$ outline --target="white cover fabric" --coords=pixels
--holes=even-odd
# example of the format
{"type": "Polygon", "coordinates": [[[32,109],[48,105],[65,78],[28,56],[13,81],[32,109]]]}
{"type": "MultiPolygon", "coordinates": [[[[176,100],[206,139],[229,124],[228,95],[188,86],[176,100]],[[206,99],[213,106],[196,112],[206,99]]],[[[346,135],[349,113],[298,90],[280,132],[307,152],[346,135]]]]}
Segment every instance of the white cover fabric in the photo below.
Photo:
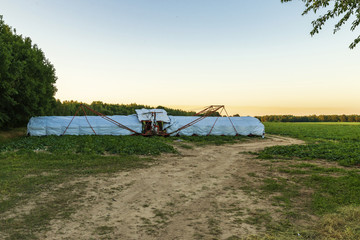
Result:
{"type": "MultiPolygon", "coordinates": [[[[204,136],[208,135],[212,127],[217,119],[218,119],[210,135],[217,135],[236,136],[235,128],[238,134],[247,136],[248,135],[252,135],[263,136],[265,132],[265,128],[263,124],[256,118],[252,117],[229,117],[234,125],[234,127],[231,123],[228,117],[208,117],[195,124],[178,132],[177,132],[170,135],[179,135],[188,136],[195,135],[204,136]]],[[[163,128],[166,128],[168,133],[170,133],[191,122],[200,117],[178,116],[170,116],[171,124],[165,124],[163,128]]]]}
{"type": "MultiPolygon", "coordinates": [[[[61,135],[62,135],[69,124],[73,116],[48,116],[44,117],[32,117],[29,122],[27,126],[27,132],[32,136],[61,135]]],[[[99,116],[87,116],[88,120],[97,135],[130,135],[135,134],[129,130],[123,129],[108,121],[104,119],[99,116]]],[[[76,116],[67,130],[65,135],[94,135],[94,133],[86,120],[85,116],[76,116]]],[[[116,115],[112,116],[107,116],[114,120],[139,133],[142,131],[142,126],[138,119],[136,115],[123,116],[121,115],[116,115]]]]}
{"type": "MultiPolygon", "coordinates": [[[[73,117],[74,116],[48,116],[46,117],[34,117],[30,119],[27,128],[28,133],[32,136],[62,135],[73,117]]],[[[251,117],[230,117],[239,135],[254,135],[263,136],[264,132],[264,126],[258,119],[251,117]]],[[[133,132],[120,128],[112,123],[98,116],[87,116],[90,123],[97,135],[132,135],[133,132]]],[[[217,117],[207,117],[199,122],[183,130],[172,134],[173,135],[177,135],[177,134],[185,136],[197,135],[202,136],[208,135],[217,117]]],[[[91,129],[84,116],[76,116],[64,135],[94,135],[94,133],[91,129]]],[[[210,135],[221,135],[234,136],[236,134],[231,123],[227,117],[219,117],[210,135]]],[[[135,114],[127,116],[117,115],[108,117],[139,133],[142,131],[142,125],[135,114]]],[[[200,117],[180,116],[169,116],[170,123],[165,123],[164,126],[168,134],[200,117]]]]}
{"type": "Polygon", "coordinates": [[[137,114],[139,121],[153,121],[153,116],[155,116],[151,113],[155,113],[156,115],[156,121],[170,122],[170,120],[168,116],[166,111],[163,109],[148,109],[142,108],[144,109],[137,109],[135,110],[137,114]]]}

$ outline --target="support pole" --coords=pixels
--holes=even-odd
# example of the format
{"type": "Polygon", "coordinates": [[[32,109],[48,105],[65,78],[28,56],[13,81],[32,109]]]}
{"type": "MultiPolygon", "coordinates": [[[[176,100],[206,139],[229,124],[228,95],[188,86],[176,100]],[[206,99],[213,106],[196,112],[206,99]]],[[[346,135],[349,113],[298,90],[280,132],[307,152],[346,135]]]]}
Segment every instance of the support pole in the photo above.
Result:
{"type": "Polygon", "coordinates": [[[80,109],[81,106],[79,106],[79,107],[75,113],[73,117],[68,125],[62,135],[64,135],[71,124],[77,114],[80,109]]]}
{"type": "Polygon", "coordinates": [[[83,106],[84,105],[81,105],[82,111],[83,109],[84,115],[85,117],[87,122],[94,133],[96,135],[97,135],[90,123],[87,117],[86,111],[85,110],[83,106]]]}

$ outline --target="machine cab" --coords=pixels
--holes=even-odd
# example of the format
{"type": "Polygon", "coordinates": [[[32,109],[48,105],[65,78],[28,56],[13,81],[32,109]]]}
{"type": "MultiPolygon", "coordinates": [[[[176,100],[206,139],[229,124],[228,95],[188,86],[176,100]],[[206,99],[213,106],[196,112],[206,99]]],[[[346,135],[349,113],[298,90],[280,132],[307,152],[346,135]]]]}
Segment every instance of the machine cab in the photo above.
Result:
{"type": "Polygon", "coordinates": [[[164,123],[169,123],[170,121],[166,111],[163,109],[136,109],[137,116],[139,120],[142,124],[142,135],[147,135],[145,136],[154,135],[166,135],[166,130],[164,130],[164,123]]]}

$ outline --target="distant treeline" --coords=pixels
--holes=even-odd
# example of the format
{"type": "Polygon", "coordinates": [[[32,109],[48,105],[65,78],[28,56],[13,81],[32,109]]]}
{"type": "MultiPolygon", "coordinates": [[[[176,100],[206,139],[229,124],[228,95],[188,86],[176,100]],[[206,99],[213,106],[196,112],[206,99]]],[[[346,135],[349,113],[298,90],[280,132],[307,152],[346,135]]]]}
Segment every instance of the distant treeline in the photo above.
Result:
{"type": "MultiPolygon", "coordinates": [[[[154,109],[155,107],[144,105],[132,103],[133,104],[110,104],[104,103],[100,101],[95,101],[90,104],[86,104],[81,102],[73,101],[63,101],[57,100],[54,108],[52,114],[59,116],[70,116],[74,115],[79,108],[81,104],[85,105],[96,111],[105,115],[127,115],[136,114],[135,109],[147,108],[148,109],[154,109]]],[[[195,112],[191,112],[178,109],[174,109],[161,106],[157,106],[156,109],[163,109],[167,111],[168,115],[179,116],[191,116],[195,114],[195,112]]],[[[96,115],[88,110],[86,110],[86,115],[96,115]]],[[[80,110],[77,115],[84,115],[83,111],[80,110]]]]}
{"type": "Polygon", "coordinates": [[[259,116],[255,117],[257,118],[263,122],[360,122],[360,115],[316,115],[304,116],[282,115],[268,115],[264,116],[259,116]]]}

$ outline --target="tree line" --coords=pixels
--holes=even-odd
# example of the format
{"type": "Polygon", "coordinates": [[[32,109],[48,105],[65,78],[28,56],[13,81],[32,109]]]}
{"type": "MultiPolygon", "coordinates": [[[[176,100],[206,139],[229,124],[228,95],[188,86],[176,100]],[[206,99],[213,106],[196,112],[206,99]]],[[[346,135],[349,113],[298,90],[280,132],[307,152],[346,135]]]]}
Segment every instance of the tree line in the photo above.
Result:
{"type": "MultiPolygon", "coordinates": [[[[62,116],[70,116],[74,115],[79,108],[77,115],[81,116],[85,114],[82,109],[79,109],[80,105],[83,104],[87,106],[96,111],[105,115],[127,115],[136,114],[135,109],[140,109],[144,108],[151,109],[162,109],[166,110],[169,115],[178,116],[191,116],[195,114],[195,112],[191,112],[178,109],[174,109],[162,106],[153,107],[146,105],[131,103],[133,104],[112,104],[104,103],[101,101],[94,101],[90,104],[86,104],[82,102],[74,101],[63,101],[57,100],[55,106],[53,110],[53,115],[62,116]]],[[[86,115],[97,115],[90,111],[85,108],[86,115]]]]}
{"type": "Polygon", "coordinates": [[[257,116],[258,119],[263,122],[360,122],[360,115],[315,115],[305,116],[283,115],[267,115],[265,116],[257,116]]]}

